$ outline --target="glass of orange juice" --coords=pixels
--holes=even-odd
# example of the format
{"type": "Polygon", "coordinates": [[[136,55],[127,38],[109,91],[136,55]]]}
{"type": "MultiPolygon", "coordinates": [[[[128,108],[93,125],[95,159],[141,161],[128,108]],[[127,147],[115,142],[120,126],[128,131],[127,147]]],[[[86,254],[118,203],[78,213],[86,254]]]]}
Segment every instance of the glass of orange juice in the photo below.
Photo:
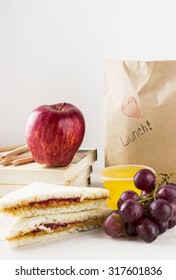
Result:
{"type": "Polygon", "coordinates": [[[149,169],[155,173],[155,171],[150,167],[142,165],[138,165],[131,164],[127,165],[119,165],[107,167],[102,170],[100,174],[100,176],[105,188],[109,190],[110,194],[110,198],[107,200],[107,204],[109,208],[113,209],[117,209],[117,202],[120,196],[123,192],[128,190],[132,190],[140,194],[141,191],[137,189],[134,185],[133,180],[135,174],[140,170],[145,168],[149,169]]]}

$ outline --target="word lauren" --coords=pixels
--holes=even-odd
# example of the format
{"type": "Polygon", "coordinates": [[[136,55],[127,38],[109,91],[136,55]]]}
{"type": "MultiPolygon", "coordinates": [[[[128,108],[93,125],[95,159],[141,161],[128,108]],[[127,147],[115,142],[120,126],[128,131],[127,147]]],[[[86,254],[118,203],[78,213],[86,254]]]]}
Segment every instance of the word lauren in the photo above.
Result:
{"type": "Polygon", "coordinates": [[[143,124],[141,123],[139,128],[131,133],[131,134],[126,137],[126,139],[122,139],[122,137],[120,137],[120,139],[124,147],[129,145],[130,143],[135,141],[136,140],[140,137],[152,130],[152,126],[151,128],[150,123],[149,121],[144,122],[147,124],[143,124]]]}

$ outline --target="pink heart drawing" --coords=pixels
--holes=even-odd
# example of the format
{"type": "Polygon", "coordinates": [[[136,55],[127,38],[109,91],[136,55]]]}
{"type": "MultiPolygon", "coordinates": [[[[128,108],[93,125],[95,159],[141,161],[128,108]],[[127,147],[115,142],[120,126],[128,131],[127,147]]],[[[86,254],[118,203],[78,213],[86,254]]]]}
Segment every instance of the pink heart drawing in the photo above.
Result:
{"type": "Polygon", "coordinates": [[[135,98],[133,97],[129,97],[128,100],[127,104],[123,104],[121,108],[123,114],[124,114],[129,117],[140,118],[142,116],[137,102],[135,98]]]}

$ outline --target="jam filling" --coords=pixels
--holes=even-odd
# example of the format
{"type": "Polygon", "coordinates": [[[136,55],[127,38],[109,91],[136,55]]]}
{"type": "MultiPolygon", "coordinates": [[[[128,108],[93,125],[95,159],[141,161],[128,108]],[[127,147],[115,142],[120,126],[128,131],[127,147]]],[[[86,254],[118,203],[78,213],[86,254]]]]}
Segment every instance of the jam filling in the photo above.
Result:
{"type": "MultiPolygon", "coordinates": [[[[75,223],[68,223],[70,224],[66,223],[62,223],[64,224],[58,223],[50,223],[46,224],[43,224],[41,225],[53,231],[54,230],[65,228],[69,225],[73,224],[75,223]]],[[[41,232],[45,231],[39,228],[36,229],[31,231],[31,234],[39,234],[37,233],[41,232]]]]}
{"type": "Polygon", "coordinates": [[[65,205],[74,203],[78,203],[80,202],[80,198],[78,197],[74,197],[76,198],[55,198],[44,200],[45,201],[31,202],[29,203],[29,207],[34,207],[38,206],[43,207],[48,207],[52,206],[65,205]]]}

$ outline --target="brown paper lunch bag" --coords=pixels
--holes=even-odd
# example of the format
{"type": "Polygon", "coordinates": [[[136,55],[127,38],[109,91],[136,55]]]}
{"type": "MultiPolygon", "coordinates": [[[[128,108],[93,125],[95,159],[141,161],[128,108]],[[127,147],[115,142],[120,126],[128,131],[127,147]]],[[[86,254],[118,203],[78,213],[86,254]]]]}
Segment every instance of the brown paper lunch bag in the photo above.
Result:
{"type": "Polygon", "coordinates": [[[176,169],[176,61],[107,61],[105,64],[105,166],[121,164],[138,164],[147,165],[155,169],[156,172],[170,172],[176,169]]]}

